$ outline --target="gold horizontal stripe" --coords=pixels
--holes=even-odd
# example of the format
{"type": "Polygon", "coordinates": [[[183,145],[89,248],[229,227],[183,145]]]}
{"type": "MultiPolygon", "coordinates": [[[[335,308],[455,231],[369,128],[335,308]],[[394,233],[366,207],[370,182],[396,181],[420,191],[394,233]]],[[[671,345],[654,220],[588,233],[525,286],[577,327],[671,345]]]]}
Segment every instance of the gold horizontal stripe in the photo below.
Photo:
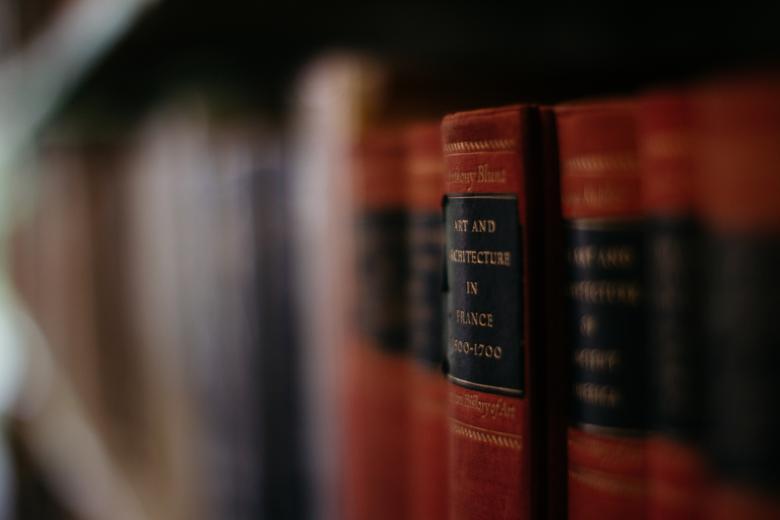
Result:
{"type": "Polygon", "coordinates": [[[451,432],[455,435],[476,442],[514,451],[522,451],[522,436],[473,426],[464,423],[455,419],[451,419],[450,426],[451,432]]]}
{"type": "Polygon", "coordinates": [[[513,396],[522,396],[524,391],[513,388],[489,385],[485,384],[475,383],[467,380],[461,379],[448,374],[448,378],[452,381],[462,386],[469,388],[480,390],[490,390],[513,396]]]}
{"type": "Polygon", "coordinates": [[[645,462],[645,453],[642,446],[636,443],[627,444],[617,444],[594,438],[569,437],[567,443],[570,450],[576,450],[577,453],[585,454],[590,457],[595,457],[603,463],[615,462],[620,461],[621,464],[629,464],[635,467],[641,467],[645,462]]]}
{"type": "Polygon", "coordinates": [[[638,167],[638,162],[635,154],[630,152],[624,153],[592,155],[588,155],[571,158],[564,162],[568,174],[568,170],[575,170],[579,172],[585,172],[596,173],[606,171],[617,171],[634,173],[638,167]]]}
{"type": "Polygon", "coordinates": [[[569,477],[592,488],[596,489],[620,496],[630,495],[635,496],[643,495],[647,492],[644,480],[628,478],[624,476],[613,475],[579,467],[569,469],[569,477]]]}
{"type": "Polygon", "coordinates": [[[644,430],[631,428],[613,427],[597,425],[580,422],[575,425],[585,432],[604,435],[627,437],[645,437],[648,431],[644,430]]]}
{"type": "Polygon", "coordinates": [[[580,230],[614,230],[629,229],[642,223],[642,219],[639,217],[633,218],[613,217],[607,218],[586,218],[570,219],[565,222],[568,228],[580,230]]]}
{"type": "Polygon", "coordinates": [[[444,150],[445,154],[458,153],[465,153],[491,151],[502,151],[515,150],[517,146],[516,139],[489,139],[487,140],[461,141],[453,142],[444,144],[444,150]]]}
{"type": "Polygon", "coordinates": [[[465,195],[447,195],[446,198],[449,199],[488,199],[511,200],[515,200],[517,197],[513,195],[502,195],[498,194],[494,195],[486,194],[467,194],[465,195]]]}

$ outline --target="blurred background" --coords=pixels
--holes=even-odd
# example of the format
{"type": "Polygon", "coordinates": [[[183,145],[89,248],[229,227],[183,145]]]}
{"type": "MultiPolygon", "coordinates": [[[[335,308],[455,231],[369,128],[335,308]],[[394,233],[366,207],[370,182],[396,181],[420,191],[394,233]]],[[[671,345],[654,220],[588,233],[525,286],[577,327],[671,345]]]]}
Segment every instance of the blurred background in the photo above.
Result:
{"type": "Polygon", "coordinates": [[[682,83],[723,72],[775,65],[780,57],[779,5],[753,9],[733,4],[659,12],[646,5],[624,5],[621,10],[586,4],[447,2],[256,2],[188,0],[0,0],[0,373],[0,518],[149,519],[242,518],[340,518],[342,355],[353,326],[354,248],[350,234],[350,153],[365,127],[423,119],[436,120],[449,111],[521,101],[550,103],[586,97],[628,94],[657,84],[682,83]]]}

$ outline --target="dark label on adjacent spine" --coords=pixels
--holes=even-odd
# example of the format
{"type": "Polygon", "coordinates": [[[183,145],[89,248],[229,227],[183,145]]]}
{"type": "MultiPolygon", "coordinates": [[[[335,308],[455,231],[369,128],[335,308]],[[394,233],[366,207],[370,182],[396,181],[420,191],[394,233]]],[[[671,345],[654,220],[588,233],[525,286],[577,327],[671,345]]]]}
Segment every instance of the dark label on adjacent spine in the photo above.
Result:
{"type": "Polygon", "coordinates": [[[700,433],[702,415],[702,386],[703,368],[698,314],[699,272],[696,268],[697,236],[693,220],[689,218],[655,217],[647,221],[647,350],[650,360],[650,384],[652,427],[656,430],[683,440],[695,440],[700,433]]]}
{"type": "Polygon", "coordinates": [[[444,357],[443,338],[443,308],[441,291],[443,238],[442,217],[439,212],[433,213],[417,213],[410,216],[411,261],[410,272],[410,339],[413,353],[416,359],[431,366],[440,366],[444,357]]]}
{"type": "Polygon", "coordinates": [[[360,329],[366,336],[372,339],[383,349],[390,351],[401,351],[407,348],[407,304],[406,291],[408,275],[406,232],[406,213],[402,209],[365,212],[359,220],[357,237],[359,281],[358,286],[358,318],[360,329]]]}
{"type": "Polygon", "coordinates": [[[569,286],[567,290],[570,304],[569,317],[573,367],[572,374],[573,395],[571,416],[573,424],[632,430],[644,429],[646,425],[646,377],[645,331],[643,319],[642,254],[643,248],[641,226],[639,222],[597,221],[570,221],[567,229],[568,243],[569,286]]]}
{"type": "Polygon", "coordinates": [[[446,268],[445,289],[447,293],[447,355],[450,379],[459,385],[487,392],[519,396],[524,393],[522,283],[523,263],[521,247],[521,227],[519,223],[517,197],[509,195],[466,195],[446,197],[445,204],[446,268]]]}
{"type": "Polygon", "coordinates": [[[708,413],[707,428],[710,457],[720,475],[776,494],[780,488],[780,379],[777,374],[780,363],[780,237],[739,235],[711,237],[701,263],[707,275],[706,282],[707,292],[704,304],[708,413]]]}

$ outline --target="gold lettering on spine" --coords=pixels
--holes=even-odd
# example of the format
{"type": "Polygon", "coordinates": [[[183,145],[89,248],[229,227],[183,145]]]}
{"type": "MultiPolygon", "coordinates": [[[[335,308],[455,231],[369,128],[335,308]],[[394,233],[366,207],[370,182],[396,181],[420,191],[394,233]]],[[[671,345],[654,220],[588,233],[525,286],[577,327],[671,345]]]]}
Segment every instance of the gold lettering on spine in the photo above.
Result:
{"type": "Polygon", "coordinates": [[[480,184],[504,184],[507,180],[507,175],[505,169],[491,170],[488,164],[482,164],[477,166],[477,170],[455,170],[447,172],[447,180],[451,183],[480,184]]]}
{"type": "Polygon", "coordinates": [[[583,186],[581,190],[576,192],[573,190],[565,193],[563,197],[565,205],[575,207],[596,209],[596,210],[608,207],[613,207],[630,203],[635,197],[630,188],[620,187],[592,186],[583,186]]]}
{"type": "Polygon", "coordinates": [[[496,229],[496,225],[495,220],[489,219],[478,219],[473,221],[471,231],[473,233],[494,233],[496,229]]]}
{"type": "Polygon", "coordinates": [[[618,350],[604,350],[593,348],[584,348],[576,351],[574,355],[575,363],[582,368],[589,371],[610,372],[618,368],[621,362],[620,353],[618,350]]]}
{"type": "Polygon", "coordinates": [[[460,309],[456,309],[455,312],[457,322],[463,325],[474,326],[489,328],[493,328],[493,314],[483,312],[467,311],[460,309]]]}
{"type": "Polygon", "coordinates": [[[620,404],[622,397],[617,389],[611,386],[593,383],[579,383],[574,385],[574,391],[576,398],[588,404],[598,406],[610,408],[615,408],[620,404]]]}
{"type": "Polygon", "coordinates": [[[615,304],[636,305],[640,302],[641,291],[637,282],[624,282],[614,281],[594,280],[592,281],[582,281],[572,283],[570,287],[570,294],[573,299],[580,302],[594,304],[615,304]]]}
{"type": "Polygon", "coordinates": [[[497,226],[496,221],[492,219],[475,219],[469,224],[469,219],[459,219],[454,221],[453,226],[456,232],[488,233],[495,233],[497,226]]]}
{"type": "Polygon", "coordinates": [[[623,246],[601,247],[593,245],[574,247],[570,252],[570,261],[575,265],[586,268],[596,266],[606,269],[624,269],[633,267],[636,261],[636,253],[633,247],[627,246],[623,246]]]}
{"type": "MultiPolygon", "coordinates": [[[[503,268],[514,268],[514,253],[509,250],[494,250],[489,248],[507,247],[503,239],[498,240],[500,233],[508,231],[510,221],[504,222],[508,204],[501,203],[502,212],[497,212],[481,199],[497,199],[514,202],[514,197],[495,195],[452,196],[450,200],[461,199],[480,201],[473,208],[464,205],[465,211],[446,224],[453,241],[447,244],[446,258],[449,268],[455,273],[450,282],[458,281],[449,287],[453,298],[448,309],[451,328],[447,348],[448,354],[454,365],[469,371],[469,375],[461,374],[456,371],[450,372],[449,379],[459,385],[489,391],[498,391],[504,394],[523,395],[521,390],[485,384],[477,381],[493,370],[503,369],[503,363],[515,353],[504,351],[505,345],[495,344],[503,341],[500,328],[506,325],[497,321],[497,316],[501,311],[494,308],[495,302],[490,299],[484,300],[480,297],[485,293],[483,283],[489,283],[488,294],[492,289],[491,281],[498,283],[509,274],[503,268]],[[465,265],[484,266],[477,268],[464,267],[465,265]],[[502,271],[488,272],[488,267],[502,271]],[[458,375],[464,375],[466,379],[459,379],[458,375]]],[[[450,182],[487,183],[506,182],[506,173],[503,169],[495,170],[483,163],[474,171],[452,171],[448,173],[450,182]]],[[[513,202],[512,219],[518,210],[513,202]]]]}
{"type": "Polygon", "coordinates": [[[599,327],[598,321],[593,315],[589,314],[584,314],[580,320],[580,325],[579,329],[581,334],[586,337],[593,337],[596,333],[599,327]]]}
{"type": "Polygon", "coordinates": [[[474,393],[464,393],[462,394],[456,393],[450,395],[450,400],[453,405],[462,407],[476,411],[480,414],[482,418],[515,420],[517,413],[516,408],[513,403],[505,400],[491,400],[485,399],[474,393]]]}
{"type": "Polygon", "coordinates": [[[476,265],[482,264],[509,267],[511,266],[511,253],[507,251],[494,251],[484,250],[480,251],[474,250],[468,250],[454,249],[449,251],[449,260],[455,263],[475,264],[476,265]]]}
{"type": "Polygon", "coordinates": [[[450,346],[453,351],[480,358],[500,360],[503,353],[502,347],[487,344],[465,341],[455,338],[453,338],[450,346]]]}

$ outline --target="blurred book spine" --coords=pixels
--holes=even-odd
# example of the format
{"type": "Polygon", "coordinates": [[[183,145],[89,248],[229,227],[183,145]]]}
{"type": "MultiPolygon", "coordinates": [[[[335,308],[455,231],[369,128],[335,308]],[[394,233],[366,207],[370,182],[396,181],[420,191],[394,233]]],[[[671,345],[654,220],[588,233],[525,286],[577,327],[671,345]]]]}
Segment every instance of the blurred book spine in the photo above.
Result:
{"type": "Polygon", "coordinates": [[[645,458],[646,404],[644,326],[643,250],[639,176],[635,138],[635,108],[631,102],[611,101],[562,105],[556,108],[560,161],[562,214],[565,220],[568,269],[569,332],[572,392],[568,444],[569,484],[569,517],[575,519],[606,518],[642,518],[645,514],[645,458]]]}
{"type": "Polygon", "coordinates": [[[440,125],[437,121],[429,123],[416,123],[405,132],[409,178],[409,231],[410,235],[409,256],[410,263],[409,318],[411,351],[416,363],[412,373],[410,403],[411,422],[410,459],[412,465],[410,480],[410,519],[447,519],[447,492],[448,456],[446,411],[447,381],[443,372],[443,314],[441,284],[444,241],[441,208],[443,194],[444,170],[441,141],[440,125]]]}
{"type": "Polygon", "coordinates": [[[698,232],[693,212],[694,202],[693,182],[694,178],[692,123],[689,99],[685,91],[668,89],[649,92],[639,99],[637,112],[638,144],[643,206],[646,218],[646,293],[649,409],[651,434],[647,448],[648,480],[648,519],[691,519],[700,514],[701,499],[706,473],[700,447],[703,413],[703,371],[698,313],[700,308],[700,285],[698,263],[698,232]]]}
{"type": "Polygon", "coordinates": [[[780,421],[777,411],[780,407],[780,381],[775,370],[779,360],[780,321],[777,316],[780,291],[780,207],[777,200],[780,193],[780,79],[775,75],[748,75],[741,78],[727,78],[694,88],[692,97],[696,131],[698,135],[696,154],[697,175],[695,186],[697,209],[703,223],[706,243],[700,265],[706,281],[703,310],[705,356],[703,364],[707,372],[706,433],[705,442],[708,459],[716,481],[706,499],[706,514],[713,519],[739,518],[780,519],[780,421]]]}
{"type": "Polygon", "coordinates": [[[373,128],[366,131],[357,144],[354,154],[356,207],[357,284],[354,344],[347,356],[347,430],[345,434],[345,519],[373,518],[386,519],[406,518],[409,514],[409,387],[411,363],[408,336],[408,231],[407,176],[402,133],[394,128],[373,128]]]}

